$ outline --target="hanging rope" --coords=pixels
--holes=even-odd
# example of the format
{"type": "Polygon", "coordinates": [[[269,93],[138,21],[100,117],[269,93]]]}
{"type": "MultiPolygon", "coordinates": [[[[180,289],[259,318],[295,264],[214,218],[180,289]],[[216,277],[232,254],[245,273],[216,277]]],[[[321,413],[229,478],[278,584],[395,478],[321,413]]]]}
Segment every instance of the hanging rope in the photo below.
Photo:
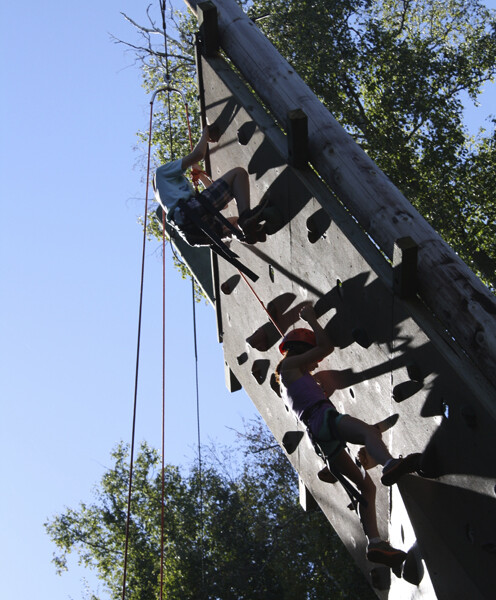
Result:
{"type": "Polygon", "coordinates": [[[263,302],[258,295],[243,273],[238,270],[238,272],[260,304],[267,315],[269,319],[282,337],[284,337],[284,333],[276,322],[273,318],[263,302]]]}
{"type": "Polygon", "coordinates": [[[165,227],[165,211],[162,214],[162,252],[163,256],[162,265],[162,419],[161,472],[161,517],[160,572],[160,600],[163,598],[164,570],[164,565],[165,555],[164,551],[165,539],[164,533],[165,527],[165,399],[166,395],[165,358],[165,346],[166,333],[165,329],[166,315],[166,300],[165,253],[166,244],[165,227]]]}
{"type": "Polygon", "coordinates": [[[202,591],[204,588],[204,529],[203,506],[203,479],[202,466],[201,443],[200,418],[199,384],[198,365],[197,337],[196,320],[196,305],[195,292],[194,277],[191,275],[192,291],[193,332],[194,342],[195,366],[196,396],[197,430],[197,442],[198,464],[199,489],[200,519],[200,540],[201,562],[202,591]]]}
{"type": "MultiPolygon", "coordinates": [[[[138,326],[135,377],[132,428],[128,494],[126,523],[122,591],[122,600],[125,600],[126,592],[130,525],[135,443],[139,370],[143,300],[146,240],[149,194],[150,169],[153,117],[153,107],[155,99],[160,90],[152,95],[150,102],[150,112],[149,123],[145,199],[145,204],[143,228],[142,255],[140,286],[138,326]]],[[[164,484],[165,408],[165,375],[163,374],[162,408],[163,412],[162,423],[162,490],[161,513],[161,541],[160,596],[162,600],[163,584],[164,542],[164,484]]],[[[166,78],[169,80],[167,42],[165,12],[165,0],[160,0],[163,21],[166,56],[166,78]]],[[[165,346],[165,325],[163,325],[163,346],[165,346]]],[[[163,288],[165,288],[165,264],[164,262],[163,288]]],[[[172,133],[170,133],[170,145],[172,153],[172,133]]],[[[163,232],[163,244],[165,244],[165,226],[163,232]]],[[[165,315],[165,300],[163,300],[163,311],[165,315]]],[[[169,120],[170,118],[170,96],[169,101],[169,120]]],[[[163,295],[165,299],[165,289],[163,295]]],[[[165,316],[163,321],[165,324],[165,316]]]]}
{"type": "MultiPolygon", "coordinates": [[[[166,72],[165,77],[166,85],[169,86],[171,81],[169,67],[168,43],[167,34],[166,9],[166,0],[160,0],[160,6],[162,18],[162,24],[164,35],[164,44],[165,64],[165,68],[166,72]]],[[[169,141],[171,155],[170,160],[172,160],[172,154],[173,142],[172,133],[172,129],[169,125],[169,141]]],[[[167,96],[167,103],[169,119],[169,124],[170,124],[171,105],[170,102],[170,93],[167,96]]]]}
{"type": "MultiPolygon", "coordinates": [[[[165,341],[166,337],[165,324],[166,305],[165,304],[166,291],[165,280],[165,245],[166,247],[165,211],[162,211],[162,295],[162,414],[161,471],[161,533],[160,556],[160,600],[163,600],[165,549],[165,538],[164,534],[165,528],[165,384],[166,380],[165,365],[165,341]]],[[[166,10],[166,0],[160,0],[160,5],[162,17],[162,23],[164,35],[164,43],[166,70],[166,80],[168,86],[170,84],[169,63],[168,54],[166,20],[165,12],[166,10]]],[[[171,114],[170,94],[168,92],[167,99],[169,122],[169,138],[170,160],[173,160],[173,146],[171,122],[170,114],[171,114]]]]}
{"type": "MultiPolygon", "coordinates": [[[[197,342],[196,315],[196,306],[194,274],[191,275],[192,293],[193,334],[194,342],[195,368],[196,400],[197,426],[197,444],[198,466],[199,490],[200,518],[200,541],[201,563],[201,589],[204,590],[204,530],[203,507],[203,483],[202,462],[201,445],[200,412],[199,389],[198,359],[197,342]]],[[[201,175],[208,176],[205,172],[193,167],[191,171],[192,180],[196,193],[198,193],[199,182],[201,175]]],[[[184,101],[189,140],[191,152],[193,149],[193,143],[188,106],[188,102],[184,101]]]]}
{"type": "Polygon", "coordinates": [[[153,96],[150,105],[149,134],[148,137],[148,153],[145,198],[145,210],[143,226],[142,256],[140,286],[137,341],[135,378],[131,442],[128,496],[125,536],[125,543],[123,573],[122,600],[125,600],[128,557],[129,535],[130,523],[134,457],[135,439],[137,408],[137,400],[139,369],[140,347],[142,318],[143,296],[145,261],[146,238],[148,207],[148,195],[150,168],[151,142],[152,134],[153,107],[153,103],[155,96],[153,96]]]}
{"type": "MultiPolygon", "coordinates": [[[[200,494],[199,500],[200,508],[200,538],[201,560],[201,571],[202,591],[204,588],[204,532],[203,509],[203,481],[201,447],[200,412],[198,364],[197,337],[196,326],[195,290],[194,279],[192,275],[193,331],[194,337],[195,372],[196,390],[197,432],[198,458],[198,470],[200,494]]],[[[162,211],[163,251],[163,354],[164,358],[163,367],[163,381],[162,388],[163,400],[162,451],[162,505],[160,591],[160,600],[163,598],[164,559],[164,479],[165,467],[164,463],[165,449],[165,231],[165,211],[162,211]]],[[[170,85],[169,61],[167,45],[166,20],[165,16],[166,0],[160,0],[164,38],[166,70],[166,88],[158,91],[167,91],[167,97],[169,128],[169,147],[170,161],[174,160],[171,112],[171,93],[178,93],[181,97],[184,104],[190,147],[193,151],[193,143],[188,104],[186,98],[181,92],[170,85]]],[[[208,175],[195,167],[192,171],[192,180],[197,193],[201,174],[208,175]]],[[[171,247],[175,255],[174,249],[171,243],[171,247]]]]}

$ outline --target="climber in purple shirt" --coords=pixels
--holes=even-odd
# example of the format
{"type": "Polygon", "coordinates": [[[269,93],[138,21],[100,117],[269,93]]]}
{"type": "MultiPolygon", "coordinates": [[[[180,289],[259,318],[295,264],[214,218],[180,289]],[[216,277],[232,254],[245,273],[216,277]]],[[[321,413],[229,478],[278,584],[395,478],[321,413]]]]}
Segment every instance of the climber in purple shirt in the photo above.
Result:
{"type": "Polygon", "coordinates": [[[378,529],[375,501],[376,487],[368,473],[363,474],[344,449],[346,442],[363,445],[372,459],[383,466],[381,482],[386,486],[394,485],[402,475],[415,471],[418,467],[419,454],[412,454],[403,458],[393,458],[382,440],[380,429],[348,415],[339,413],[311,373],[316,369],[320,361],[333,352],[334,348],[325,331],[318,322],[313,307],[307,306],[300,311],[300,317],[310,325],[312,330],[301,328],[292,330],[285,335],[279,348],[284,357],[276,368],[283,398],[287,406],[307,428],[311,437],[321,448],[330,464],[356,485],[366,502],[358,505],[363,528],[368,540],[367,557],[370,561],[384,564],[394,569],[399,568],[406,557],[406,553],[393,547],[386,541],[381,539],[378,529]]]}

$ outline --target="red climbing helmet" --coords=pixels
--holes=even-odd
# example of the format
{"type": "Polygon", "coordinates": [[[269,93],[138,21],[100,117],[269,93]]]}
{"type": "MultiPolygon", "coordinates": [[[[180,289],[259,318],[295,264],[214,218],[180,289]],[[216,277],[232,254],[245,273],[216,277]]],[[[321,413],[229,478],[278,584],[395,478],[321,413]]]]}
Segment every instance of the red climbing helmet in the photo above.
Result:
{"type": "Polygon", "coordinates": [[[296,328],[285,335],[282,340],[279,346],[280,353],[284,353],[284,352],[289,349],[285,346],[289,343],[294,342],[302,342],[314,347],[316,346],[316,340],[315,333],[309,329],[303,328],[296,328]]]}

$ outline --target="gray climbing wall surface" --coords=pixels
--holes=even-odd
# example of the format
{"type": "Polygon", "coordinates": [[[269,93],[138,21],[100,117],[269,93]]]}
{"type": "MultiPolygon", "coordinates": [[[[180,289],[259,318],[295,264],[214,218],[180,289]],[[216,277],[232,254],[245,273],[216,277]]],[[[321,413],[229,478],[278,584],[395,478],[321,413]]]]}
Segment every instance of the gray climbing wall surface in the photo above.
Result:
{"type": "MultiPolygon", "coordinates": [[[[382,598],[487,598],[492,590],[492,566],[496,560],[495,499],[495,414],[490,408],[495,393],[469,364],[436,321],[413,299],[402,300],[394,293],[393,268],[310,169],[296,169],[288,165],[287,139],[222,58],[201,58],[204,101],[208,122],[217,124],[221,131],[220,143],[211,145],[209,160],[214,179],[236,165],[249,171],[253,204],[269,194],[268,225],[271,233],[265,242],[250,247],[233,240],[231,247],[260,278],[249,285],[235,268],[220,258],[214,284],[215,304],[230,384],[241,383],[299,474],[306,491],[312,495],[382,598]],[[339,484],[323,483],[316,475],[323,466],[302,429],[285,408],[273,380],[273,371],[280,357],[278,350],[280,336],[254,294],[255,291],[283,332],[298,324],[298,311],[308,300],[314,303],[321,322],[337,348],[320,366],[321,378],[338,410],[372,423],[399,412],[399,422],[383,436],[393,455],[423,452],[426,478],[410,475],[391,491],[381,486],[379,468],[369,471],[378,488],[377,503],[381,533],[409,553],[404,579],[396,577],[385,569],[377,569],[365,559],[365,540],[357,514],[348,508],[349,499],[339,484]]],[[[354,457],[359,447],[349,446],[354,457]]],[[[228,214],[237,215],[234,206],[228,214]]]]}

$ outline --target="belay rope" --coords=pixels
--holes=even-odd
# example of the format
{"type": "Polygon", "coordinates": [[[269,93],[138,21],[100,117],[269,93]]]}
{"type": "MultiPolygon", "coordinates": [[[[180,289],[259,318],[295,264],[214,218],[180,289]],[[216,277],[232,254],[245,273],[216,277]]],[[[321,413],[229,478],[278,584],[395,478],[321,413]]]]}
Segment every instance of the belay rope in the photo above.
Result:
{"type": "MultiPolygon", "coordinates": [[[[158,93],[167,92],[168,96],[169,131],[172,131],[170,107],[170,93],[178,93],[182,98],[186,113],[190,141],[192,145],[191,131],[187,101],[181,91],[167,85],[155,91],[150,101],[150,108],[145,204],[145,212],[143,224],[143,240],[138,323],[138,333],[132,428],[129,479],[125,541],[122,594],[122,600],[125,600],[128,561],[129,535],[135,442],[140,346],[143,300],[144,276],[146,237],[148,212],[151,151],[151,146],[153,122],[153,106],[158,93]]],[[[166,238],[165,215],[163,211],[162,216],[163,278],[162,339],[163,352],[162,395],[162,479],[161,502],[161,549],[160,572],[160,599],[163,597],[164,565],[165,485],[165,373],[165,252],[166,238]]],[[[203,566],[204,562],[203,549],[203,538],[204,534],[203,521],[203,495],[200,427],[197,342],[196,337],[196,322],[194,281],[192,277],[194,333],[194,339],[196,371],[197,419],[199,477],[200,493],[200,545],[202,553],[202,583],[204,579],[203,566]]],[[[196,171],[196,187],[201,172],[196,171]]],[[[172,138],[170,138],[170,152],[172,158],[172,138]]]]}
{"type": "MultiPolygon", "coordinates": [[[[169,126],[170,157],[173,158],[173,149],[170,93],[176,93],[181,96],[185,109],[190,146],[193,151],[193,144],[187,100],[180,90],[173,88],[170,83],[165,12],[167,0],[160,0],[164,35],[166,66],[166,85],[155,91],[151,97],[150,105],[145,198],[145,211],[143,223],[143,235],[138,320],[134,393],[128,491],[122,588],[122,600],[125,600],[129,549],[129,531],[130,527],[136,424],[142,317],[146,242],[147,233],[151,152],[154,101],[159,93],[167,92],[167,99],[169,126]]],[[[162,240],[163,260],[162,269],[163,273],[162,292],[162,415],[161,500],[160,600],[163,598],[164,579],[165,511],[165,357],[165,296],[166,292],[165,277],[165,250],[166,242],[165,211],[162,211],[162,240]]],[[[200,535],[202,591],[204,588],[204,539],[202,461],[201,456],[200,409],[199,397],[197,343],[194,275],[191,276],[192,285],[193,321],[195,364],[198,460],[199,495],[200,511],[200,535]]],[[[252,273],[228,255],[226,259],[234,265],[280,335],[285,335],[272,317],[266,307],[244,275],[243,270],[251,277],[252,273]]],[[[208,174],[193,167],[192,172],[192,181],[197,195],[199,180],[202,175],[210,178],[208,174]]]]}
{"type": "MultiPolygon", "coordinates": [[[[145,201],[145,211],[143,225],[142,255],[140,285],[137,342],[133,409],[129,477],[127,508],[122,586],[122,600],[125,600],[129,549],[129,532],[130,526],[136,423],[140,349],[143,302],[144,274],[148,210],[153,112],[154,101],[158,93],[167,91],[169,123],[169,134],[171,159],[173,154],[170,95],[171,92],[179,93],[183,99],[187,117],[190,142],[192,144],[191,132],[187,102],[181,92],[167,85],[155,92],[152,96],[150,104],[145,201]]],[[[163,233],[162,237],[163,259],[162,269],[163,273],[162,314],[162,417],[161,504],[160,600],[163,598],[164,576],[165,480],[165,290],[165,248],[166,242],[165,213],[162,217],[162,225],[163,233]]],[[[202,590],[204,579],[204,555],[203,540],[204,536],[203,513],[203,495],[200,426],[197,343],[196,334],[196,322],[194,282],[192,277],[193,304],[194,338],[196,383],[197,417],[198,453],[200,494],[200,539],[202,570],[202,590]]],[[[165,45],[166,69],[166,81],[170,81],[168,62],[167,39],[165,13],[166,4],[165,0],[160,0],[160,6],[162,15],[165,45]]]]}
{"type": "MultiPolygon", "coordinates": [[[[153,105],[158,94],[162,92],[178,93],[184,98],[180,91],[169,86],[165,86],[153,93],[150,103],[150,111],[148,141],[148,150],[144,216],[143,228],[142,252],[139,303],[134,394],[130,458],[129,481],[127,507],[122,592],[122,600],[125,600],[127,576],[132,490],[137,407],[137,400],[142,321],[146,239],[148,216],[151,146],[153,122],[153,105]]],[[[162,215],[163,280],[162,317],[162,349],[163,357],[162,380],[162,449],[161,532],[160,583],[160,600],[163,598],[164,570],[165,482],[165,335],[165,248],[166,244],[165,211],[162,215]]],[[[201,453],[200,418],[196,321],[194,280],[192,275],[192,290],[195,358],[197,421],[198,451],[198,472],[200,492],[200,541],[202,569],[202,589],[204,585],[204,540],[202,466],[201,453]]],[[[283,332],[272,317],[266,307],[242,272],[237,270],[261,305],[271,321],[282,337],[283,332]]],[[[188,113],[188,125],[191,144],[191,133],[188,113]]],[[[169,129],[171,132],[170,114],[169,110],[169,129]]],[[[188,105],[184,99],[186,111],[188,105]]],[[[171,157],[172,155],[172,141],[171,143],[171,157]]]]}
{"type": "MultiPolygon", "coordinates": [[[[131,440],[130,461],[129,479],[126,522],[125,533],[125,542],[123,572],[122,600],[125,600],[128,557],[129,535],[133,474],[134,453],[136,424],[138,380],[139,372],[140,346],[143,302],[144,272],[145,262],[146,237],[148,206],[148,185],[150,169],[150,158],[148,158],[147,169],[145,199],[145,211],[143,228],[142,254],[139,302],[138,325],[136,359],[135,377],[133,411],[131,440]]],[[[151,151],[151,139],[153,108],[153,103],[151,102],[149,129],[148,152],[148,157],[150,157],[151,151]]]]}

